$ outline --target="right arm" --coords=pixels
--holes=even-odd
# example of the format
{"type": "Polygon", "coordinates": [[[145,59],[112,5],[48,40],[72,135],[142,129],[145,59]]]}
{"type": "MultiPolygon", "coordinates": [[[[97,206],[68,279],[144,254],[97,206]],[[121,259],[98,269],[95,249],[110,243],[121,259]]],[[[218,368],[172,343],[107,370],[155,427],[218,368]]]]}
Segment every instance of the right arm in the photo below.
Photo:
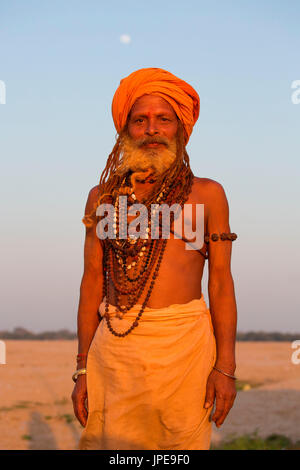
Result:
{"type": "MultiPolygon", "coordinates": [[[[86,227],[86,234],[84,248],[84,271],[81,283],[77,322],[78,346],[78,353],[87,354],[96,331],[99,324],[98,308],[102,299],[103,287],[103,252],[101,242],[96,233],[96,226],[94,223],[92,227],[86,227]]],[[[82,425],[85,426],[87,417],[87,410],[85,406],[85,401],[87,397],[86,375],[80,375],[77,380],[72,395],[74,410],[76,416],[82,425]]],[[[86,215],[90,213],[98,199],[99,187],[97,186],[90,191],[87,201],[85,211],[86,215]]],[[[77,363],[77,369],[86,368],[86,357],[77,363]]]]}
{"type": "MultiPolygon", "coordinates": [[[[102,299],[103,285],[103,252],[101,242],[96,233],[96,226],[94,225],[91,227],[86,227],[86,235],[84,249],[84,271],[81,283],[77,322],[78,336],[78,353],[82,353],[87,354],[91,343],[99,323],[98,309],[102,299]]],[[[90,191],[86,205],[85,214],[91,213],[98,196],[98,185],[90,191]]],[[[78,364],[80,367],[85,367],[86,363],[86,359],[78,364]]]]}

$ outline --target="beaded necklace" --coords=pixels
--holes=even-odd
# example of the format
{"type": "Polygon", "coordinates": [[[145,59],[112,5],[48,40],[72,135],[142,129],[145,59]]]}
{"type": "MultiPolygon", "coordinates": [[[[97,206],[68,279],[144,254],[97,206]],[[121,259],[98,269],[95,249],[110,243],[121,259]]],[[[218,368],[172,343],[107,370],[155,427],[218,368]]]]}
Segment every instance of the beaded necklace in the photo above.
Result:
{"type": "MultiPolygon", "coordinates": [[[[126,174],[120,186],[113,191],[112,196],[114,207],[114,221],[113,226],[115,238],[108,238],[104,240],[103,272],[104,276],[103,289],[103,298],[105,298],[105,312],[104,317],[107,323],[108,328],[112,334],[118,337],[124,337],[137,327],[151,294],[157,278],[167,243],[167,238],[161,238],[162,230],[162,223],[160,219],[153,221],[152,216],[148,217],[148,225],[144,234],[138,237],[128,233],[128,227],[127,214],[120,218],[120,196],[126,196],[128,206],[138,202],[133,190],[130,186],[130,174],[126,174]],[[115,292],[117,317],[121,318],[137,303],[144,290],[148,280],[151,282],[139,312],[132,324],[125,332],[119,333],[112,328],[109,311],[109,304],[110,284],[115,292]],[[120,300],[122,295],[127,295],[126,305],[122,304],[120,300]],[[150,235],[154,232],[158,230],[158,238],[151,239],[150,235]],[[123,238],[125,233],[127,238],[123,238]]],[[[190,168],[183,164],[173,181],[162,185],[159,196],[151,195],[143,203],[149,214],[155,215],[161,203],[171,205],[177,202],[182,208],[190,193],[193,179],[193,174],[190,168]],[[156,205],[153,210],[152,204],[156,205]]],[[[175,219],[172,212],[170,223],[175,219]]]]}

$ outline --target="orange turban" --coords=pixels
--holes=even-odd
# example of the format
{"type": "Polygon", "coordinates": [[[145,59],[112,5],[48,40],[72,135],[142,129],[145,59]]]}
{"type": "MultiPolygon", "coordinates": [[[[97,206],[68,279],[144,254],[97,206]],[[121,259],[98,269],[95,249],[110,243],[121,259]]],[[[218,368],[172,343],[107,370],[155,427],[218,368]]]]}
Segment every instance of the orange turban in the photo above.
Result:
{"type": "Polygon", "coordinates": [[[136,71],[120,81],[120,84],[114,95],[112,103],[112,112],[114,123],[119,134],[126,123],[128,115],[135,101],[143,95],[147,94],[158,95],[167,101],[173,108],[184,127],[185,143],[186,145],[198,118],[200,109],[200,99],[194,88],[184,81],[167,71],[159,68],[144,68],[136,71]]]}

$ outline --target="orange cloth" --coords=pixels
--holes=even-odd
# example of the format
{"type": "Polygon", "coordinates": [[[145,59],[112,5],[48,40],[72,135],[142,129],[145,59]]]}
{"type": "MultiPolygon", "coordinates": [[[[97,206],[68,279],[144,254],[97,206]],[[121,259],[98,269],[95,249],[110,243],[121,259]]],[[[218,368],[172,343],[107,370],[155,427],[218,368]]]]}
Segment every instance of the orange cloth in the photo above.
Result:
{"type": "MultiPolygon", "coordinates": [[[[120,338],[110,334],[105,318],[100,322],[89,351],[87,363],[87,381],[89,414],[87,424],[83,431],[78,449],[123,450],[169,449],[192,450],[208,450],[210,446],[211,432],[211,424],[210,415],[213,408],[203,409],[207,379],[215,362],[216,354],[215,339],[209,310],[203,296],[199,299],[195,299],[185,304],[174,304],[164,308],[156,309],[146,308],[137,327],[127,336],[120,338]]],[[[115,307],[109,305],[112,327],[118,332],[125,331],[133,322],[140,308],[139,303],[120,319],[115,316],[115,307]]],[[[104,303],[100,303],[100,313],[104,315],[104,303]]]]}
{"type": "Polygon", "coordinates": [[[158,95],[170,103],[178,117],[183,122],[185,137],[185,143],[186,145],[192,132],[193,127],[198,118],[200,109],[200,99],[194,88],[184,81],[167,71],[159,68],[146,68],[135,71],[120,81],[120,84],[114,95],[112,105],[112,112],[114,123],[119,134],[126,123],[127,118],[131,108],[135,101],[143,95],[148,94],[158,95]]]}

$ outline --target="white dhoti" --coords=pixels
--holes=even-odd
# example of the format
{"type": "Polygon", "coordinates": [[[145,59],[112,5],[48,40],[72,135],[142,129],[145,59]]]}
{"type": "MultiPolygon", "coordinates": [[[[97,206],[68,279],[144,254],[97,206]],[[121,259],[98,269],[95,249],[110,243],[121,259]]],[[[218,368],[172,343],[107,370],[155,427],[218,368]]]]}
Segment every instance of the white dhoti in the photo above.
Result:
{"type": "MultiPolygon", "coordinates": [[[[210,446],[211,432],[211,424],[210,415],[213,408],[204,409],[207,379],[215,362],[216,356],[216,347],[210,313],[203,296],[199,299],[195,299],[185,304],[174,304],[164,308],[153,309],[146,307],[138,325],[126,337],[116,337],[109,331],[105,318],[101,321],[91,344],[87,361],[88,419],[80,440],[79,449],[137,450],[152,449],[208,450],[210,446]]],[[[115,316],[115,307],[110,305],[109,311],[113,328],[118,332],[126,331],[132,324],[140,309],[140,305],[136,305],[120,319],[115,316]]],[[[100,314],[104,316],[104,302],[99,307],[100,314]]]]}

